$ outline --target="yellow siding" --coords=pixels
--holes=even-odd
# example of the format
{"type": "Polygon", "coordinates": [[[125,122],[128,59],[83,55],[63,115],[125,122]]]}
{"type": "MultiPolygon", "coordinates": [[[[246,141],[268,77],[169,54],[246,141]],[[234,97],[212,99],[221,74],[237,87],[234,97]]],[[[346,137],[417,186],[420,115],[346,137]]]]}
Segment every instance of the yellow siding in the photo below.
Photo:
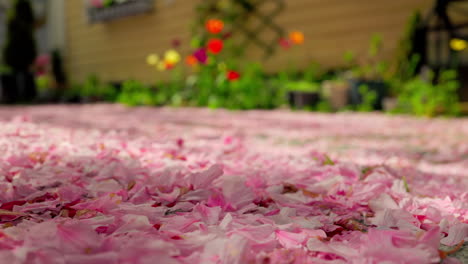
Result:
{"type": "MultiPolygon", "coordinates": [[[[67,69],[73,81],[83,81],[90,73],[95,73],[107,82],[134,78],[150,83],[164,76],[145,65],[144,60],[147,54],[153,52],[162,53],[171,46],[171,41],[175,38],[181,39],[187,52],[192,19],[195,15],[194,8],[199,0],[174,0],[172,4],[158,0],[154,12],[117,20],[111,22],[91,25],[87,23],[83,0],[66,0],[67,50],[67,69]]],[[[264,63],[270,71],[278,70],[292,63],[299,66],[305,66],[314,61],[328,67],[339,66],[343,61],[343,53],[348,50],[352,50],[359,54],[366,52],[371,35],[376,32],[381,33],[385,41],[385,54],[389,59],[394,52],[410,14],[416,9],[431,5],[432,0],[397,0],[387,1],[365,0],[285,0],[286,8],[276,21],[286,30],[302,30],[306,36],[306,44],[287,51],[281,51],[264,63]]],[[[254,53],[253,58],[262,59],[259,51],[252,47],[249,53],[254,53]]]]}

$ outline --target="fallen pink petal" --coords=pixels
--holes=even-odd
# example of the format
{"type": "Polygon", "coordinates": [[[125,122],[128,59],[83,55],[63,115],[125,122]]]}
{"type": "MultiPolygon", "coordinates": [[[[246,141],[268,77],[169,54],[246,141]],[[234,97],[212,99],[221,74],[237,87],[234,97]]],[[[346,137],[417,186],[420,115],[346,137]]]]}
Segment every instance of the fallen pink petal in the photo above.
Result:
{"type": "Polygon", "coordinates": [[[289,0],[67,0],[0,0],[0,264],[468,264],[468,0],[335,1],[289,0]]]}
{"type": "Polygon", "coordinates": [[[0,109],[1,126],[0,135],[2,186],[0,217],[0,255],[10,263],[148,263],[157,259],[159,263],[441,263],[461,263],[454,255],[468,238],[467,145],[468,124],[466,120],[419,120],[408,117],[393,117],[370,114],[316,114],[296,113],[280,110],[270,112],[252,111],[247,113],[196,109],[144,108],[126,109],[122,106],[100,104],[91,106],[43,106],[0,109]],[[302,140],[300,145],[292,144],[293,140],[302,140]],[[446,146],[457,146],[448,153],[446,146]],[[72,121],[67,117],[72,114],[76,117],[72,121]],[[431,125],[421,132],[428,121],[431,125]],[[405,181],[410,191],[403,186],[405,181]]]}

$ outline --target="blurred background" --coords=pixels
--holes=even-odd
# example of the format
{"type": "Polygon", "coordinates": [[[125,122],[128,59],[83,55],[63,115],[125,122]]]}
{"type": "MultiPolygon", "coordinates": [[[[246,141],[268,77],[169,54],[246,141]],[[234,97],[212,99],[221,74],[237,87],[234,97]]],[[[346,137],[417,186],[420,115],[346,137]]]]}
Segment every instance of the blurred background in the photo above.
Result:
{"type": "Polygon", "coordinates": [[[446,115],[456,116],[468,113],[468,54],[467,50],[468,26],[468,1],[456,0],[402,0],[384,1],[362,0],[192,0],[0,0],[1,86],[1,100],[5,103],[85,103],[106,101],[135,105],[207,106],[213,108],[244,109],[257,109],[288,108],[330,112],[347,110],[360,111],[383,111],[427,116],[446,115]]]}

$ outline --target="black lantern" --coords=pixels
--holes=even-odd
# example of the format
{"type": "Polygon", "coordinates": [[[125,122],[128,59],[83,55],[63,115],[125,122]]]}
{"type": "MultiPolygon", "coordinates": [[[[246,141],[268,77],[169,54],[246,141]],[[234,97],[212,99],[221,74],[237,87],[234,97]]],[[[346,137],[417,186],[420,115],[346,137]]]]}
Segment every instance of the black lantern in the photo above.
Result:
{"type": "Polygon", "coordinates": [[[468,0],[436,0],[435,4],[430,14],[426,18],[424,22],[424,26],[427,30],[427,63],[435,68],[448,67],[455,67],[464,62],[460,56],[467,47],[468,33],[468,0]]]}
{"type": "Polygon", "coordinates": [[[419,47],[419,52],[421,56],[421,64],[427,65],[436,71],[446,68],[458,69],[460,82],[462,86],[459,90],[460,99],[463,101],[468,101],[468,0],[435,0],[434,6],[417,31],[417,36],[415,45],[419,47]]]}

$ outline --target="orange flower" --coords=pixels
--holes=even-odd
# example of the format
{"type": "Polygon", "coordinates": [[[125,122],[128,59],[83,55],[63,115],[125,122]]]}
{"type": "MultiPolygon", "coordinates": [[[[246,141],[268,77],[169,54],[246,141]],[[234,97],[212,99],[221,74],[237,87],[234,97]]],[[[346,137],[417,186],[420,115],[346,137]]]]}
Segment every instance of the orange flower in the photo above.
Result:
{"type": "Polygon", "coordinates": [[[208,42],[207,47],[210,52],[214,54],[217,54],[221,52],[223,48],[224,45],[222,40],[218,39],[210,39],[208,42]]]}
{"type": "Polygon", "coordinates": [[[224,26],[224,22],[218,19],[211,19],[206,22],[206,28],[209,33],[214,34],[218,34],[223,30],[224,26]]]}
{"type": "Polygon", "coordinates": [[[188,55],[186,58],[186,64],[190,66],[193,66],[197,64],[198,62],[197,58],[193,55],[188,55]]]}
{"type": "Polygon", "coordinates": [[[299,45],[304,43],[304,40],[305,38],[303,33],[299,31],[294,31],[289,34],[289,37],[292,42],[293,43],[299,45]]]}

